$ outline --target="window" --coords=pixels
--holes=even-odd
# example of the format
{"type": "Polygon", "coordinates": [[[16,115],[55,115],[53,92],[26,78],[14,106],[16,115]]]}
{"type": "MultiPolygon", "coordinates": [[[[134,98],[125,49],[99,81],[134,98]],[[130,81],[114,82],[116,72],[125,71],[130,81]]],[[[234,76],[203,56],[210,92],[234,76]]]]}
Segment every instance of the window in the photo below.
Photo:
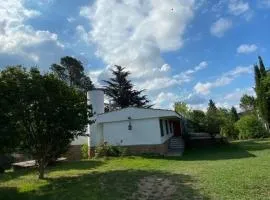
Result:
{"type": "Polygon", "coordinates": [[[169,133],[168,120],[165,121],[166,129],[166,133],[168,136],[169,133]]]}
{"type": "Polygon", "coordinates": [[[163,124],[163,120],[160,119],[159,121],[160,125],[161,136],[164,136],[163,124]]]}
{"type": "Polygon", "coordinates": [[[174,122],[170,121],[170,133],[173,133],[173,123],[174,122]]]}

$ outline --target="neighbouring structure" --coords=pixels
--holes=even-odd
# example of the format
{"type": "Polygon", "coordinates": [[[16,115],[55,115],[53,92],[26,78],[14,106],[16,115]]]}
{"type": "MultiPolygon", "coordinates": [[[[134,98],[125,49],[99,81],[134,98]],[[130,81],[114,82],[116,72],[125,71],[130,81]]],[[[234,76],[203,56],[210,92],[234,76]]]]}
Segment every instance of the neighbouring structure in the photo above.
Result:
{"type": "Polygon", "coordinates": [[[97,146],[105,142],[114,146],[122,146],[127,148],[128,152],[132,154],[145,153],[156,153],[164,155],[168,153],[169,150],[173,151],[183,148],[182,136],[184,131],[184,118],[179,114],[171,110],[145,108],[129,107],[122,109],[109,112],[104,112],[104,91],[101,89],[95,89],[87,93],[88,104],[92,105],[94,116],[90,119],[95,122],[87,126],[87,133],[89,137],[80,137],[73,141],[71,149],[73,153],[80,150],[80,145],[88,143],[89,149],[89,155],[90,157],[94,156],[94,151],[97,146]]]}

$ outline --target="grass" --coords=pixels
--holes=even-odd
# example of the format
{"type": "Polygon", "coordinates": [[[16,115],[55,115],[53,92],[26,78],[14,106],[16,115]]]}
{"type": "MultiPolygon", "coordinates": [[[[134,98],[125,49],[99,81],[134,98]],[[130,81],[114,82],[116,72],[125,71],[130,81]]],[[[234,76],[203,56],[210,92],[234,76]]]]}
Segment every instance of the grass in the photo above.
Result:
{"type": "Polygon", "coordinates": [[[138,157],[131,157],[63,163],[47,169],[45,180],[38,180],[36,172],[32,170],[9,171],[4,174],[0,175],[0,199],[35,199],[39,200],[62,199],[90,200],[145,199],[229,199],[270,199],[270,139],[263,140],[258,140],[238,141],[226,146],[213,147],[204,149],[194,149],[185,152],[184,156],[180,158],[138,157]]]}

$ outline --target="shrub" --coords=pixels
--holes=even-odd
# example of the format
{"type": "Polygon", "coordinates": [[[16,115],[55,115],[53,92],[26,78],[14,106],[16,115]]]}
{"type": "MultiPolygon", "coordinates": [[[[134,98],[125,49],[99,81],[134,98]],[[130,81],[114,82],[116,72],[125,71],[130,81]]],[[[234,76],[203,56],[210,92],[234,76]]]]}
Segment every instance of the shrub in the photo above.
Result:
{"type": "Polygon", "coordinates": [[[239,139],[259,138],[266,137],[267,134],[266,131],[263,126],[262,122],[258,120],[258,119],[254,114],[250,114],[250,115],[243,116],[235,125],[239,132],[239,139]]]}
{"type": "Polygon", "coordinates": [[[225,137],[228,138],[233,139],[237,139],[239,134],[239,132],[237,128],[235,127],[234,123],[231,122],[227,122],[221,126],[220,134],[225,137]]]}
{"type": "Polygon", "coordinates": [[[117,157],[126,155],[126,148],[124,148],[120,146],[112,146],[105,142],[104,143],[98,146],[95,151],[95,157],[105,157],[109,156],[113,157],[117,157]]]}
{"type": "Polygon", "coordinates": [[[81,147],[81,153],[82,159],[88,159],[88,144],[83,144],[81,147]]]}

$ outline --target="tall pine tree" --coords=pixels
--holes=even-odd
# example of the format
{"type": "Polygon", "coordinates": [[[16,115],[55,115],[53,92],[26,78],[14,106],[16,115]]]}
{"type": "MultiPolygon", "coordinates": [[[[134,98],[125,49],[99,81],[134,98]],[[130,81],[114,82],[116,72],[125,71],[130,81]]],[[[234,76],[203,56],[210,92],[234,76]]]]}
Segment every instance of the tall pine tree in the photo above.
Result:
{"type": "Polygon", "coordinates": [[[71,86],[78,88],[82,90],[87,91],[93,88],[94,86],[92,82],[88,76],[84,73],[84,68],[81,62],[75,58],[68,56],[61,58],[60,64],[53,64],[51,65],[51,69],[59,78],[67,83],[71,86]]]}
{"type": "Polygon", "coordinates": [[[113,101],[113,106],[117,108],[125,108],[130,106],[141,107],[151,107],[149,104],[149,100],[148,100],[146,95],[142,95],[143,90],[135,90],[130,80],[128,80],[128,75],[129,77],[130,73],[131,72],[125,71],[125,68],[117,65],[115,65],[115,69],[112,69],[113,78],[109,80],[104,80],[104,82],[108,85],[106,86],[105,87],[105,92],[113,101]]]}
{"type": "Polygon", "coordinates": [[[255,80],[255,90],[257,98],[257,105],[259,113],[259,115],[263,120],[265,124],[266,129],[269,131],[270,117],[270,99],[269,84],[270,84],[268,80],[270,75],[267,72],[265,68],[265,66],[261,57],[259,55],[259,66],[257,65],[254,66],[255,80]]]}
{"type": "Polygon", "coordinates": [[[218,110],[214,102],[210,98],[206,114],[207,128],[207,132],[213,137],[220,132],[220,122],[218,110]]]}

